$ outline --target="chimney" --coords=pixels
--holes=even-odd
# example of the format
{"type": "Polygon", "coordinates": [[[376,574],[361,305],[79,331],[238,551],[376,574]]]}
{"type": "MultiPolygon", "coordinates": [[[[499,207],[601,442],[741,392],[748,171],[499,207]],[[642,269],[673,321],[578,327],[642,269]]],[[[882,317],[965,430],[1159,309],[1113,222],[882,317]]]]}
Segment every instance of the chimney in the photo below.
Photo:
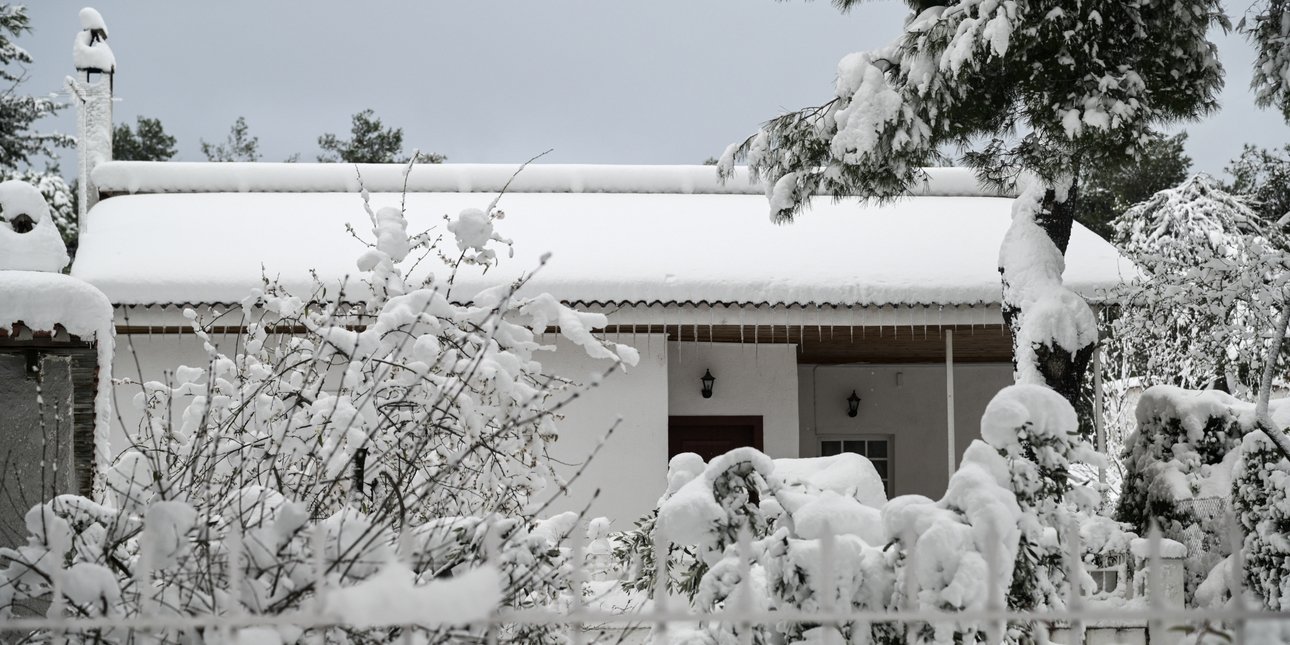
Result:
{"type": "Polygon", "coordinates": [[[91,181],[91,173],[99,164],[111,160],[113,127],[112,114],[112,100],[116,59],[107,43],[108,33],[104,20],[97,10],[88,7],[81,10],[79,16],[82,29],[76,36],[73,47],[73,61],[77,74],[66,79],[67,86],[76,103],[78,118],[77,144],[78,148],[78,230],[83,233],[86,223],[85,215],[99,198],[97,187],[91,181]]]}

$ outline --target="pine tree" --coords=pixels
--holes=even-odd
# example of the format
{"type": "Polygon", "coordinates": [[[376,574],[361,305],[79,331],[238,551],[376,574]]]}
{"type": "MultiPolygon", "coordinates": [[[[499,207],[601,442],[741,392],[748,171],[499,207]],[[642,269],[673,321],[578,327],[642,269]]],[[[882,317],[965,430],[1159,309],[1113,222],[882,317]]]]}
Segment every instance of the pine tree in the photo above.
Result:
{"type": "Polygon", "coordinates": [[[201,140],[200,145],[203,153],[210,162],[225,162],[244,161],[251,162],[260,160],[260,154],[258,150],[258,137],[249,135],[249,129],[244,116],[239,116],[231,127],[228,135],[224,143],[214,144],[201,140]]]}
{"type": "Polygon", "coordinates": [[[1251,85],[1255,92],[1257,104],[1264,107],[1276,106],[1290,122],[1290,0],[1267,0],[1251,19],[1243,19],[1238,27],[1254,44],[1257,54],[1253,68],[1254,72],[1251,85]]]}
{"type": "Polygon", "coordinates": [[[1233,180],[1228,188],[1233,192],[1246,198],[1255,212],[1268,223],[1275,222],[1290,213],[1290,144],[1280,150],[1270,150],[1246,144],[1241,155],[1226,166],[1225,171],[1232,176],[1233,180]]]}
{"type": "Polygon", "coordinates": [[[36,158],[53,156],[55,148],[70,145],[75,142],[70,136],[54,133],[41,133],[33,130],[36,120],[55,114],[62,106],[50,98],[19,94],[15,89],[26,80],[25,72],[20,66],[32,63],[32,59],[26,51],[11,40],[31,31],[25,6],[0,3],[0,80],[12,87],[0,95],[0,169],[10,172],[29,164],[36,158]]]}
{"type": "MultiPolygon", "coordinates": [[[[910,1],[913,10],[898,41],[883,49],[850,55],[840,62],[835,97],[822,105],[787,114],[768,122],[757,135],[727,150],[721,166],[726,173],[740,157],[771,187],[771,217],[786,222],[802,211],[813,194],[895,199],[925,177],[924,167],[937,164],[946,148],[958,146],[982,180],[1001,186],[1019,186],[1023,177],[1036,177],[1005,245],[1034,245],[1045,236],[1057,254],[1064,255],[1078,208],[1082,167],[1120,167],[1147,154],[1156,126],[1213,111],[1223,78],[1215,46],[1205,38],[1210,27],[1228,25],[1217,0],[1164,4],[1139,0],[1094,0],[1075,6],[1063,1],[958,0],[924,10],[924,2],[910,1]],[[1023,233],[1033,226],[1043,231],[1038,238],[1023,233]]],[[[1097,335],[1087,304],[1061,286],[1059,274],[1038,290],[1017,275],[1028,268],[1003,262],[1003,316],[1013,331],[1019,378],[1047,384],[1076,402],[1097,335]],[[1042,299],[1062,308],[1063,317],[1094,328],[1074,347],[1064,346],[1044,328],[1025,330],[1025,312],[1042,299]]],[[[1014,262],[1050,255],[1050,249],[1034,247],[1000,255],[1014,262]]],[[[855,0],[837,0],[839,7],[850,7],[855,0]]]]}
{"type": "Polygon", "coordinates": [[[1103,166],[1085,167],[1082,181],[1081,203],[1077,216],[1079,222],[1108,241],[1114,236],[1112,221],[1136,204],[1146,201],[1158,192],[1177,186],[1189,177],[1192,160],[1184,151],[1187,134],[1182,133],[1172,136],[1155,134],[1137,161],[1129,161],[1113,167],[1103,166]]]}
{"type": "Polygon", "coordinates": [[[0,95],[0,180],[17,179],[33,184],[49,202],[54,220],[71,249],[75,249],[76,221],[71,189],[59,174],[53,155],[56,149],[74,144],[74,138],[63,134],[38,132],[34,124],[42,118],[55,114],[63,106],[50,98],[20,94],[19,87],[27,79],[22,66],[33,62],[31,56],[11,40],[31,31],[25,6],[0,3],[0,80],[7,88],[0,95]],[[37,168],[35,162],[44,160],[44,168],[37,168]]]}
{"type": "MultiPolygon", "coordinates": [[[[403,133],[401,128],[387,127],[375,116],[373,110],[367,109],[352,115],[351,138],[347,140],[339,139],[335,134],[326,133],[319,137],[318,145],[325,152],[317,157],[319,162],[374,163],[407,163],[408,157],[403,154],[403,133]]],[[[433,163],[441,163],[447,159],[442,155],[431,153],[422,153],[419,158],[422,162],[433,163]]]]}
{"type": "Polygon", "coordinates": [[[137,116],[134,130],[126,123],[116,125],[113,135],[113,159],[125,161],[168,161],[176,155],[176,139],[165,131],[159,119],[137,116]]]}

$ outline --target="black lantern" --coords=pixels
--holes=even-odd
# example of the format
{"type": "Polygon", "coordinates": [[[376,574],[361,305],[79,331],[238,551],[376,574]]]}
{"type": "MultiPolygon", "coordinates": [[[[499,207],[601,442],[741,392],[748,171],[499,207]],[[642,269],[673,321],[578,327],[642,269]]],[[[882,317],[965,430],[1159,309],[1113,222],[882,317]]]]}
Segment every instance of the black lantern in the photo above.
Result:
{"type": "Polygon", "coordinates": [[[702,390],[701,390],[703,398],[711,398],[713,393],[713,389],[715,381],[715,377],[711,374],[710,370],[705,370],[705,374],[702,378],[701,376],[702,390]]]}
{"type": "Polygon", "coordinates": [[[847,413],[849,417],[857,417],[859,406],[861,399],[854,389],[853,391],[847,398],[848,411],[847,413]]]}

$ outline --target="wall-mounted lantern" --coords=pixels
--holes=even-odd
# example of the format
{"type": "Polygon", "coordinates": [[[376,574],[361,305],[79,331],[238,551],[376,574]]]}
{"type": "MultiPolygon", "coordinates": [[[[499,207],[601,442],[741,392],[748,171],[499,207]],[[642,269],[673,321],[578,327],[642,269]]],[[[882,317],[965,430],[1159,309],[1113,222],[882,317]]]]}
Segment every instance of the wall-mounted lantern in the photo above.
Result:
{"type": "Polygon", "coordinates": [[[854,389],[853,392],[848,396],[846,400],[848,408],[848,412],[847,413],[849,417],[857,417],[861,399],[854,389]]]}
{"type": "Polygon", "coordinates": [[[701,391],[703,398],[707,399],[712,397],[714,384],[716,379],[711,373],[710,370],[705,370],[705,375],[701,379],[702,388],[701,391]]]}

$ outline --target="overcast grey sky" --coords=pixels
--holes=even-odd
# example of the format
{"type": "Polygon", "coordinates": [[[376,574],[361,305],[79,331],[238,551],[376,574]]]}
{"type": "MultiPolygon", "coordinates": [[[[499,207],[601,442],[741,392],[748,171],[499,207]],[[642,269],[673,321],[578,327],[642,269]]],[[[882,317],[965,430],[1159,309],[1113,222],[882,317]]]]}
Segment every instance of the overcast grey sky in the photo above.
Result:
{"type": "MultiPolygon", "coordinates": [[[[132,122],[136,115],[156,116],[179,141],[179,159],[202,160],[198,139],[222,140],[236,116],[245,115],[266,160],[280,160],[295,152],[312,161],[321,132],[348,133],[350,114],[370,106],[387,124],[403,127],[406,147],[443,153],[456,162],[519,162],[552,147],[548,162],[627,163],[699,163],[781,111],[817,104],[830,96],[836,63],[844,54],[885,44],[898,32],[906,6],[896,0],[863,4],[844,16],[826,2],[754,0],[611,0],[311,1],[221,0],[213,3],[172,0],[89,0],[104,15],[118,64],[116,120],[132,122]]],[[[1290,129],[1275,111],[1255,109],[1248,87],[1252,50],[1239,37],[1216,34],[1228,75],[1221,113],[1185,128],[1191,133],[1189,151],[1198,169],[1216,173],[1248,142],[1272,147],[1290,141],[1290,129]]],[[[71,68],[70,50],[83,0],[39,0],[28,5],[35,32],[18,41],[36,57],[27,86],[30,92],[58,92],[71,68]]],[[[54,126],[71,132],[75,124],[69,109],[54,126]]]]}

